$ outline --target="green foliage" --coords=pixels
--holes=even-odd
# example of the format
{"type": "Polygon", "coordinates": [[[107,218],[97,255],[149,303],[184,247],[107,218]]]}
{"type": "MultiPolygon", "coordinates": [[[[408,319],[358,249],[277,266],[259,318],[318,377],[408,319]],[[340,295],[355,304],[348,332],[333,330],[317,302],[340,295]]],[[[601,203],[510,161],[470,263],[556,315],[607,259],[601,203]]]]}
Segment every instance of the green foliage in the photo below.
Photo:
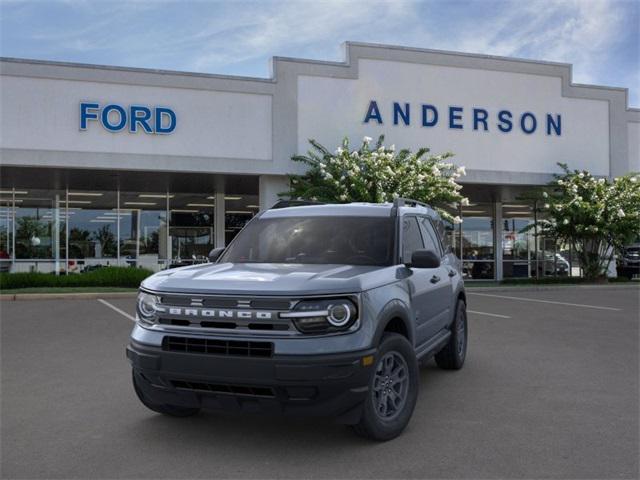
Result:
{"type": "Polygon", "coordinates": [[[104,267],[85,273],[77,273],[66,275],[58,275],[43,273],[0,273],[0,290],[9,289],[40,287],[124,287],[137,288],[144,279],[153,273],[151,270],[126,267],[104,267]]]}
{"type": "Polygon", "coordinates": [[[293,156],[292,160],[308,165],[308,171],[302,175],[289,175],[290,191],[280,194],[294,199],[301,198],[331,203],[366,202],[380,203],[389,202],[398,197],[405,197],[424,202],[438,208],[442,216],[448,220],[458,222],[459,218],[454,218],[440,207],[460,203],[467,205],[469,201],[460,194],[461,186],[455,181],[466,173],[464,167],[458,167],[447,161],[453,154],[449,153],[433,156],[428,154],[429,148],[421,148],[415,154],[406,149],[397,152],[394,146],[387,147],[383,146],[384,136],[380,136],[375,146],[371,145],[371,138],[365,136],[359,148],[352,150],[348,138],[344,139],[341,146],[332,152],[314,140],[308,140],[313,148],[305,155],[293,156]]]}
{"type": "Polygon", "coordinates": [[[612,182],[604,178],[595,179],[588,171],[570,170],[566,164],[558,163],[564,173],[557,177],[541,194],[542,213],[544,218],[538,222],[539,233],[571,244],[578,256],[586,278],[591,279],[604,275],[615,251],[620,252],[622,248],[640,235],[640,175],[633,173],[617,178],[612,182]]]}

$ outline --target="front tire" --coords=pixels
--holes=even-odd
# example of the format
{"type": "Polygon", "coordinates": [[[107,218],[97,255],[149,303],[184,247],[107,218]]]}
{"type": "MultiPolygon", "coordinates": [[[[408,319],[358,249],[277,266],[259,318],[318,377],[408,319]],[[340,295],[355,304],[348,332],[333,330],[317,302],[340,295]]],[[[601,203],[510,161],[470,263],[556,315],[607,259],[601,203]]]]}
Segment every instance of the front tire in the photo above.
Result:
{"type": "Polygon", "coordinates": [[[456,307],[456,315],[451,327],[451,336],[447,344],[435,356],[436,364],[441,368],[447,370],[456,370],[461,369],[464,364],[466,356],[468,334],[467,325],[466,303],[462,300],[458,300],[456,307]]]}
{"type": "Polygon", "coordinates": [[[174,417],[188,417],[199,413],[200,409],[198,408],[193,408],[164,404],[158,404],[150,400],[143,392],[139,384],[140,380],[134,370],[132,372],[132,377],[134,389],[137,396],[143,405],[144,405],[149,409],[155,412],[174,417]]]}
{"type": "Polygon", "coordinates": [[[419,385],[418,363],[412,346],[406,338],[398,334],[389,333],[383,336],[376,359],[376,365],[371,376],[368,394],[364,403],[362,416],[360,422],[351,428],[359,435],[377,441],[386,441],[395,438],[404,430],[410,419],[416,404],[419,385]]]}

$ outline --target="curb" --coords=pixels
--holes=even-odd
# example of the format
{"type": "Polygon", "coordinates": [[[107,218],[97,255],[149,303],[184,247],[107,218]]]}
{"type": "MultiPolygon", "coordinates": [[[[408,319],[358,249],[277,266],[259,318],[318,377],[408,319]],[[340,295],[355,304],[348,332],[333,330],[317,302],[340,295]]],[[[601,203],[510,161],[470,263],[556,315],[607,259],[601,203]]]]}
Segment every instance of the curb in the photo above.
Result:
{"type": "Polygon", "coordinates": [[[79,300],[82,299],[107,299],[130,298],[135,298],[138,293],[136,292],[105,292],[101,293],[97,292],[87,292],[85,293],[79,292],[77,293],[34,293],[0,294],[0,301],[14,301],[37,300],[71,299],[79,300]]]}
{"type": "Polygon", "coordinates": [[[634,284],[614,284],[592,285],[548,285],[506,286],[484,287],[471,287],[467,286],[466,291],[469,295],[475,292],[531,292],[541,291],[564,290],[584,290],[595,289],[618,290],[636,290],[640,291],[640,283],[634,284]]]}

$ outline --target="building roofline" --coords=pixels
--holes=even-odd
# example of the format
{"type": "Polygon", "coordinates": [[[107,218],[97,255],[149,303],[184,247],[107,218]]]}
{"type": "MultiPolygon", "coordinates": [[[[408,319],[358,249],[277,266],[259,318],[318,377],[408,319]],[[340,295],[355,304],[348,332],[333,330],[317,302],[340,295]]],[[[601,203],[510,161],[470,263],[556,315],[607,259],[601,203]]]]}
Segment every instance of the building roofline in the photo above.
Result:
{"type": "Polygon", "coordinates": [[[130,72],[152,74],[199,77],[203,78],[226,79],[272,83],[275,82],[273,78],[243,76],[186,71],[147,68],[85,63],[24,58],[8,57],[0,57],[0,62],[5,62],[25,64],[45,65],[75,68],[97,69],[122,72],[130,72]]]}
{"type": "Polygon", "coordinates": [[[625,109],[630,112],[640,112],[640,108],[629,106],[628,88],[624,87],[573,83],[572,79],[573,75],[573,64],[567,63],[474,53],[383,44],[351,41],[342,42],[344,60],[340,61],[319,60],[282,56],[274,56],[270,58],[271,76],[267,78],[171,70],[82,63],[8,57],[0,57],[0,62],[88,69],[97,69],[118,72],[129,72],[145,74],[154,74],[207,79],[230,80],[271,84],[277,83],[278,78],[276,64],[281,63],[289,63],[348,68],[353,66],[352,48],[364,48],[382,51],[409,52],[420,54],[442,55],[448,57],[467,58],[471,60],[488,60],[507,63],[515,65],[527,65],[556,68],[567,71],[569,86],[588,89],[594,89],[623,92],[625,96],[625,109]]]}

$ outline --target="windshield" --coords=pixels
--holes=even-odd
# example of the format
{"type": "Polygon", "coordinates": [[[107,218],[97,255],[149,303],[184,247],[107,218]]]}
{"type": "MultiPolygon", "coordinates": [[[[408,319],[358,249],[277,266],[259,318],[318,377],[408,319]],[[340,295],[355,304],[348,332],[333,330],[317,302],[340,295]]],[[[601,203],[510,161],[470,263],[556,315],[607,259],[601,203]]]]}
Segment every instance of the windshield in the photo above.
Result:
{"type": "Polygon", "coordinates": [[[371,217],[334,216],[330,217],[290,217],[253,220],[241,231],[221,258],[219,262],[250,263],[291,263],[324,264],[372,265],[380,266],[391,265],[393,261],[393,220],[389,217],[371,217]]]}

